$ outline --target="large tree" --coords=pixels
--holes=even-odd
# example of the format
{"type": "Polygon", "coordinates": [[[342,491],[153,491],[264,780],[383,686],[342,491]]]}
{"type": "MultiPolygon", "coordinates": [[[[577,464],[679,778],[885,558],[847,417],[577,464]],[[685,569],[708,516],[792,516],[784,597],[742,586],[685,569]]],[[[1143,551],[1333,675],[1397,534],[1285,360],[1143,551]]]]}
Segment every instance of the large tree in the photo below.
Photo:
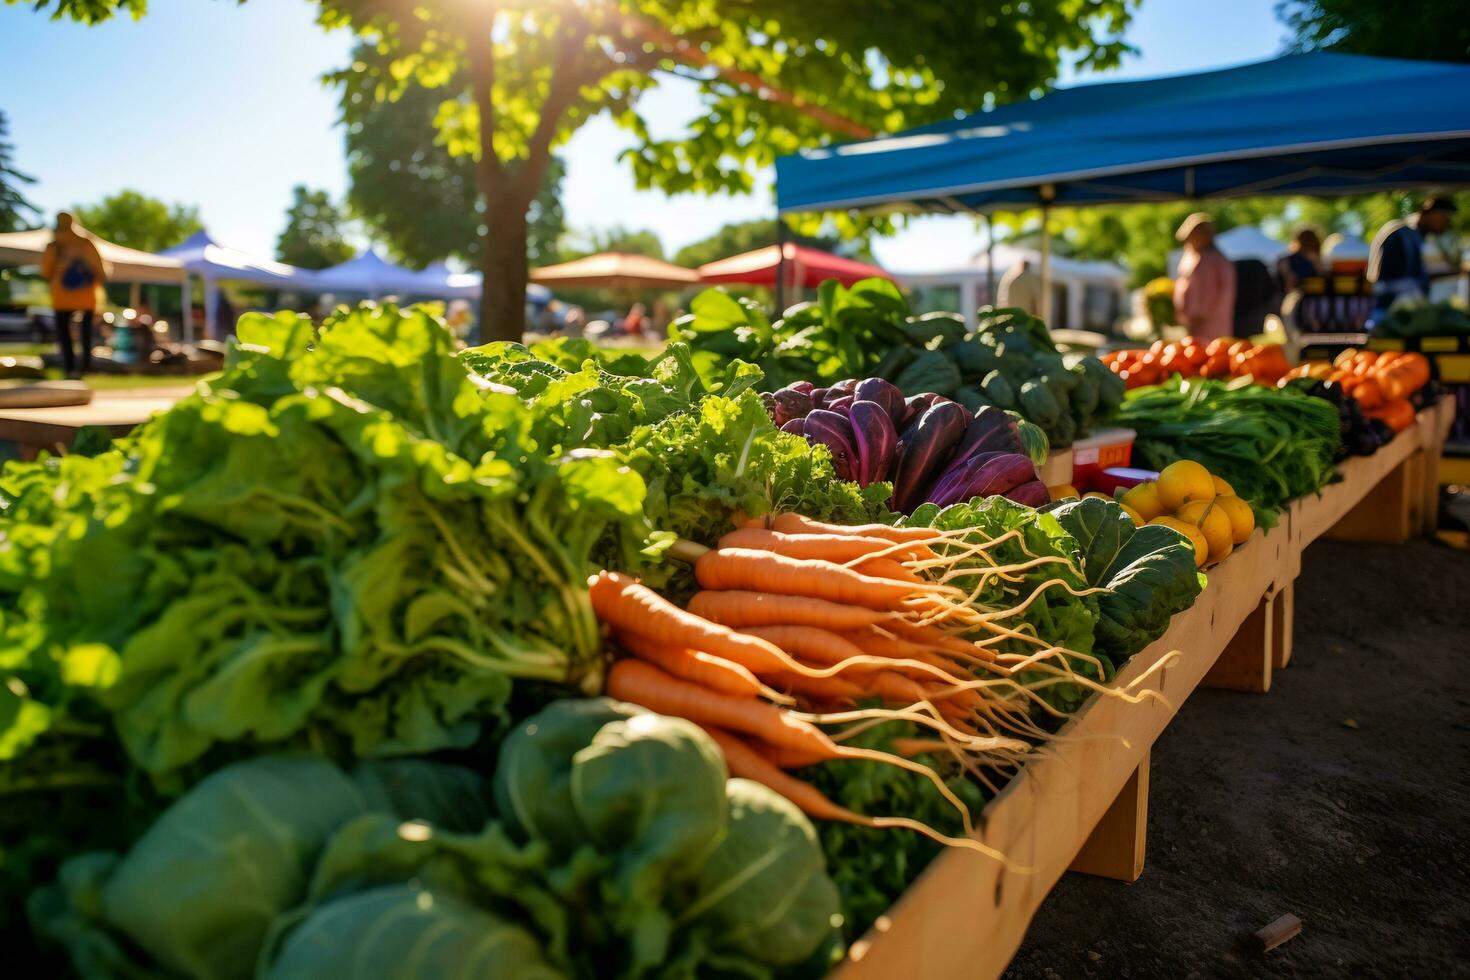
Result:
{"type": "Polygon", "coordinates": [[[803,146],[931,121],[990,103],[1026,96],[1053,81],[1063,57],[1089,68],[1112,65],[1125,49],[1120,37],[1130,9],[1127,0],[1059,0],[1022,4],[990,0],[962,5],[873,0],[856,15],[847,4],[806,0],[659,0],[424,3],[420,0],[321,0],[323,25],[354,29],[371,45],[371,53],[339,75],[348,124],[375,102],[394,98],[411,79],[444,95],[436,120],[447,149],[474,157],[487,220],[482,253],[485,287],[483,318],[487,338],[519,335],[527,270],[527,212],[540,187],[554,148],[593,115],[606,111],[638,140],[626,155],[639,186],[672,192],[749,191],[760,166],[803,146]],[[639,96],[674,75],[700,90],[702,110],[678,136],[655,135],[639,111],[639,96]]]}
{"type": "MultiPolygon", "coordinates": [[[[1134,0],[973,0],[967,3],[872,0],[860,5],[830,0],[318,0],[322,25],[356,31],[370,52],[334,78],[344,87],[346,122],[415,82],[444,94],[436,122],[450,152],[475,157],[477,183],[486,205],[481,265],[485,275],[482,321],[487,340],[520,335],[527,270],[528,211],[540,188],[554,148],[591,117],[604,111],[637,139],[625,154],[639,186],[671,192],[748,192],[760,167],[803,146],[900,129],[1034,94],[1054,81],[1063,61],[1085,71],[1114,66],[1128,48],[1121,38],[1134,0]],[[656,134],[638,109],[642,93],[674,77],[699,90],[701,111],[676,135],[656,134]]],[[[40,6],[90,23],[116,8],[138,15],[145,0],[40,0],[40,6]]]]}
{"type": "Polygon", "coordinates": [[[134,190],[124,190],[111,195],[94,205],[77,205],[72,210],[84,227],[105,239],[124,246],[150,252],[154,252],[177,245],[202,228],[197,207],[177,203],[171,204],[134,190]]]}
{"type": "Polygon", "coordinates": [[[1293,33],[1292,46],[1297,50],[1331,50],[1388,57],[1460,62],[1470,62],[1470,9],[1463,0],[1417,0],[1411,5],[1386,3],[1381,0],[1280,0],[1275,8],[1278,16],[1293,33]]]}
{"type": "MultiPolygon", "coordinates": [[[[416,268],[455,256],[478,267],[485,228],[485,205],[477,187],[476,166],[473,156],[452,154],[442,141],[435,120],[444,94],[412,82],[393,100],[376,101],[356,112],[345,136],[350,184],[346,201],[353,214],[403,262],[416,268]]],[[[560,185],[566,171],[561,160],[553,155],[527,216],[527,255],[532,267],[559,261],[559,242],[565,231],[565,216],[560,200],[560,185]]]]}
{"type": "Polygon", "coordinates": [[[13,160],[14,146],[8,142],[8,120],[4,112],[0,110],[0,232],[9,232],[27,227],[29,223],[28,214],[33,218],[39,217],[41,211],[23,196],[20,186],[35,183],[35,178],[15,168],[13,160]]]}
{"type": "Polygon", "coordinates": [[[287,211],[287,224],[277,240],[276,256],[279,261],[307,269],[322,269],[345,262],[356,254],[356,249],[347,242],[345,232],[347,217],[343,209],[334,204],[325,190],[313,190],[298,184],[292,191],[292,202],[287,211]]]}

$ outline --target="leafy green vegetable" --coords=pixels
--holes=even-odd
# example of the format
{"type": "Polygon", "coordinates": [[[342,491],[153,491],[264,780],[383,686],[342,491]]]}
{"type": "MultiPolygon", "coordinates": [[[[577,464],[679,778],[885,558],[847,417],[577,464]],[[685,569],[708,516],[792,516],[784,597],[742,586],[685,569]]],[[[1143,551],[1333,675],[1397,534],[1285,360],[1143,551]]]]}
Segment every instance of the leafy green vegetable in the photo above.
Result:
{"type": "Polygon", "coordinates": [[[1163,634],[1172,616],[1190,607],[1204,587],[1204,575],[1196,571],[1193,546],[1180,532],[1160,525],[1137,527],[1117,503],[1090,497],[1055,504],[1049,511],[1077,543],[1077,555],[1088,586],[1107,590],[1097,594],[1096,650],[1120,664],[1163,634]]]}
{"type": "MultiPolygon", "coordinates": [[[[990,497],[940,508],[933,504],[922,505],[904,522],[909,526],[969,531],[964,540],[982,545],[1016,531],[1018,536],[989,547],[986,554],[997,564],[1007,565],[1034,562],[1033,567],[1008,577],[988,576],[976,594],[976,602],[989,609],[1014,609],[1026,604],[1023,612],[1002,622],[1017,629],[1025,627],[1036,636],[1082,656],[1067,656],[1067,662],[1075,673],[1101,680],[1111,666],[1105,658],[1095,658],[1095,632],[1098,622],[1098,606],[1094,597],[1074,595],[1087,587],[1074,561],[1079,546],[1056,518],[1001,497],[990,497]],[[1039,598],[1026,603],[1039,590],[1039,598]]],[[[1073,711],[1088,697],[1087,689],[1073,682],[1056,683],[1050,674],[1021,674],[1023,682],[1042,682],[1035,693],[1059,711],[1073,711]]],[[[958,576],[949,583],[972,593],[982,584],[978,576],[958,576]]],[[[1000,647],[1009,653],[1035,653],[1038,647],[1009,639],[1000,647]]]]}
{"type": "Polygon", "coordinates": [[[536,412],[513,395],[480,392],[454,357],[445,328],[423,312],[365,308],[328,322],[319,336],[302,317],[245,318],[221,378],[99,457],[10,465],[1,479],[0,659],[19,707],[0,716],[0,743],[12,757],[47,726],[100,707],[137,765],[159,775],[196,763],[221,746],[301,743],[309,736],[320,746],[358,756],[395,755],[468,745],[499,723],[514,678],[596,687],[602,646],[584,587],[595,547],[608,538],[642,561],[659,546],[644,515],[645,482],[608,452],[582,449],[552,460],[536,441],[536,412]]]}
{"type": "Polygon", "coordinates": [[[799,964],[813,953],[812,937],[826,933],[839,913],[839,895],[824,870],[824,861],[815,830],[792,803],[757,784],[743,779],[729,779],[727,786],[729,805],[729,830],[704,865],[695,884],[695,898],[680,912],[680,920],[709,927],[722,943],[754,959],[778,965],[799,964]]]}
{"type": "Polygon", "coordinates": [[[1115,416],[1117,422],[1137,432],[1133,457],[1142,466],[1158,470],[1179,459],[1193,459],[1230,482],[1239,496],[1251,504],[1262,527],[1274,526],[1277,512],[1293,499],[1316,491],[1336,477],[1334,460],[1342,442],[1337,411],[1329,402],[1290,388],[1276,389],[1248,383],[1173,379],[1163,385],[1132,390],[1115,416]]]}
{"type": "Polygon", "coordinates": [[[447,980],[510,976],[522,980],[555,980],[565,975],[548,964],[538,943],[529,932],[452,895],[401,883],[345,896],[317,908],[289,933],[264,974],[265,980],[312,980],[363,975],[369,963],[371,975],[384,980],[447,980]]]}
{"type": "MultiPolygon", "coordinates": [[[[758,516],[775,509],[791,509],[818,520],[861,523],[890,518],[885,503],[892,490],[886,482],[862,488],[837,478],[827,447],[811,447],[802,437],[778,431],[757,394],[748,391],[730,399],[714,395],[703,400],[695,411],[671,417],[655,425],[640,427],[617,451],[621,460],[647,483],[646,510],[649,521],[658,528],[689,539],[711,544],[733,527],[739,514],[758,516]]],[[[650,581],[664,585],[677,570],[667,565],[642,572],[650,581]]]]}
{"type": "Polygon", "coordinates": [[[170,973],[207,978],[357,974],[354,957],[371,956],[374,976],[453,975],[461,960],[534,976],[770,975],[774,968],[805,962],[831,941],[839,907],[813,827],[797,809],[762,786],[726,778],[722,756],[706,734],[690,723],[600,699],[558,701],[531,718],[506,742],[494,780],[494,796],[514,810],[503,823],[489,812],[490,788],[471,770],[417,760],[366,763],[349,775],[320,758],[268,756],[222,768],[176,801],[126,854],[96,852],[75,857],[31,902],[37,933],[65,946],[77,971],[87,977],[136,977],[170,973]]]}
{"type": "Polygon", "coordinates": [[[513,343],[496,343],[460,352],[460,360],[487,383],[508,386],[534,407],[536,419],[533,433],[546,451],[554,455],[583,446],[607,448],[626,439],[636,426],[657,422],[675,413],[686,412],[714,390],[730,398],[752,387],[761,379],[759,369],[737,361],[720,374],[712,376],[708,386],[696,370],[689,346],[676,343],[652,359],[631,353],[609,355],[581,338],[561,338],[527,347],[513,343]]]}
{"type": "Polygon", "coordinates": [[[895,383],[907,396],[929,391],[954,398],[973,412],[985,403],[1020,411],[1042,428],[1053,445],[1063,448],[1089,432],[1101,414],[1121,401],[1124,383],[1097,361],[1065,363],[1043,322],[1017,309],[983,309],[979,332],[966,336],[963,319],[952,313],[913,315],[899,291],[884,279],[860,281],[848,290],[833,280],[821,284],[817,302],[794,305],[773,325],[756,305],[715,288],[702,293],[691,303],[691,313],[674,324],[670,336],[689,345],[699,372],[711,381],[743,360],[756,365],[764,375],[763,390],[774,391],[801,380],[825,387],[845,378],[882,377],[895,383]],[[1055,390],[1035,391],[1043,377],[1056,385],[1055,390]],[[1028,382],[1034,385],[1023,398],[1018,393],[1028,382]]]}
{"type": "MultiPolygon", "coordinates": [[[[855,941],[883,914],[944,847],[919,834],[824,820],[816,825],[831,876],[842,898],[844,939],[855,941]]],[[[922,822],[945,834],[963,835],[960,815],[927,778],[898,767],[857,760],[826,762],[796,772],[834,802],[853,811],[872,816],[903,815],[922,822]]],[[[846,745],[892,751],[894,739],[921,736],[915,725],[891,721],[849,739],[846,745]]],[[[985,801],[980,786],[962,774],[947,776],[946,784],[973,813],[979,813],[985,801]]],[[[945,773],[953,760],[921,755],[917,759],[945,773]]]]}

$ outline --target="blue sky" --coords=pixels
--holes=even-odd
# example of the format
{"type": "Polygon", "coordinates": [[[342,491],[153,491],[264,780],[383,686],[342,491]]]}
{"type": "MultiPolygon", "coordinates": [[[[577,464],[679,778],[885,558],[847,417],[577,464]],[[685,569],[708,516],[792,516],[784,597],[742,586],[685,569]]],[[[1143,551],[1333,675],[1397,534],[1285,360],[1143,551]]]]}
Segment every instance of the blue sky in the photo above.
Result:
{"type": "MultiPolygon", "coordinates": [[[[293,184],[304,183],[342,196],[347,181],[334,92],[319,81],[322,73],[345,63],[351,37],[317,29],[308,0],[251,0],[240,7],[226,0],[151,0],[149,15],[140,22],[118,21],[90,29],[37,16],[27,5],[0,7],[0,108],[8,114],[19,167],[40,179],[27,196],[47,211],[94,200],[123,187],[199,206],[206,225],[220,241],[257,253],[272,254],[293,184]]],[[[586,124],[562,150],[569,168],[562,195],[572,231],[618,226],[655,229],[670,252],[732,221],[768,215],[772,207],[768,190],[746,197],[678,197],[634,190],[630,172],[614,162],[629,137],[604,118],[586,124]]],[[[1143,0],[1127,37],[1141,53],[1108,77],[1140,77],[1189,71],[1267,58],[1281,50],[1284,31],[1273,15],[1274,0],[1205,3],[1198,0],[1143,0]]],[[[936,217],[916,220],[903,233],[874,245],[880,262],[907,271],[957,265],[983,241],[969,217],[936,217]]],[[[694,111],[696,100],[687,84],[668,78],[645,106],[657,128],[675,128],[694,111]]]]}

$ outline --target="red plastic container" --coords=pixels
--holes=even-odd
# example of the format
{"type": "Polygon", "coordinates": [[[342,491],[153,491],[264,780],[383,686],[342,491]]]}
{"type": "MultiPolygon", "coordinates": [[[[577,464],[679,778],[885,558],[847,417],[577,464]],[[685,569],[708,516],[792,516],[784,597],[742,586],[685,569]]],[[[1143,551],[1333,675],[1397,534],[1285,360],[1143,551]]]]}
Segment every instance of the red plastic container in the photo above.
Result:
{"type": "Polygon", "coordinates": [[[1073,462],[1072,485],[1082,492],[1092,489],[1102,489],[1095,483],[1101,472],[1110,468],[1127,467],[1131,461],[1131,452],[1136,433],[1132,429],[1114,428],[1100,431],[1085,439],[1075,442],[1073,446],[1073,462]]]}
{"type": "Polygon", "coordinates": [[[1094,475],[1092,488],[1108,495],[1115,495],[1119,488],[1125,491],[1141,483],[1153,481],[1158,478],[1158,471],[1120,467],[1100,471],[1094,475]]]}

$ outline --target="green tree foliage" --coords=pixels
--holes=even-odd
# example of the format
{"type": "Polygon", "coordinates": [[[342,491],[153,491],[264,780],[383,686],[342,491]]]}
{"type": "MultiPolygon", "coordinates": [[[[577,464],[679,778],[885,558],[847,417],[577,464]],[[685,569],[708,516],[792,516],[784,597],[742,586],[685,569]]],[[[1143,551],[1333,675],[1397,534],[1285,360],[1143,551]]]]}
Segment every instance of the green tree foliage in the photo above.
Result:
{"type": "MultiPolygon", "coordinates": [[[[405,263],[417,268],[453,256],[479,266],[486,211],[477,186],[475,161],[469,155],[453,155],[440,140],[435,119],[444,94],[414,83],[405,87],[396,100],[369,103],[347,127],[346,144],[350,183],[346,202],[354,214],[405,263]]],[[[559,261],[558,245],[566,227],[559,189],[566,170],[561,159],[551,157],[541,187],[528,212],[527,252],[531,266],[546,265],[559,261]]]]}
{"type": "MultiPolygon", "coordinates": [[[[543,184],[553,149],[593,116],[605,112],[637,140],[626,154],[639,186],[672,192],[749,192],[759,168],[783,153],[868,132],[893,132],[992,104],[1028,97],[1054,82],[1063,62],[1088,72],[1114,66],[1128,48],[1122,38],[1133,4],[1128,0],[976,0],[963,4],[901,0],[870,0],[859,7],[821,0],[652,0],[474,3],[463,0],[316,0],[323,27],[353,29],[366,46],[351,66],[332,77],[343,87],[345,120],[350,126],[375,103],[393,99],[413,82],[443,93],[435,123],[449,152],[476,159],[476,179],[486,204],[481,262],[485,276],[484,335],[507,340],[520,336],[527,271],[528,213],[543,184]],[[638,108],[641,94],[667,81],[697,88],[700,110],[680,132],[655,134],[638,108]]],[[[95,23],[116,11],[142,15],[145,0],[40,0],[53,14],[95,23]]]]}
{"type": "Polygon", "coordinates": [[[1276,7],[1277,15],[1293,33],[1293,49],[1306,51],[1323,49],[1379,56],[1470,63],[1470,10],[1462,0],[1420,0],[1408,8],[1375,0],[1281,0],[1276,7]]]}
{"type": "Polygon", "coordinates": [[[487,204],[482,265],[486,275],[486,336],[518,336],[527,268],[527,211],[539,191],[554,148],[596,113],[607,112],[638,141],[625,155],[640,187],[676,192],[750,191],[758,169],[780,154],[862,131],[892,131],[991,103],[1025,97],[1053,81],[1063,59],[1087,68],[1108,68],[1127,49],[1120,38],[1131,8],[1127,0],[1069,0],[1021,5],[995,0],[962,5],[874,0],[857,16],[840,6],[796,0],[752,4],[727,0],[628,0],[622,4],[426,4],[412,0],[320,0],[322,25],[357,30],[368,47],[349,69],[338,73],[347,124],[415,82],[443,95],[435,120],[450,154],[475,157],[477,182],[487,204]],[[639,111],[639,96],[665,82],[698,87],[702,109],[681,133],[655,135],[639,111]]]}
{"type": "Polygon", "coordinates": [[[128,15],[135,19],[141,18],[147,11],[147,0],[3,0],[8,5],[26,4],[39,11],[48,12],[52,20],[70,19],[87,24],[96,24],[109,20],[114,16],[128,15]]]}
{"type": "Polygon", "coordinates": [[[94,205],[77,205],[72,209],[83,226],[101,237],[117,244],[145,251],[154,252],[177,245],[202,228],[197,207],[175,203],[171,204],[133,190],[124,190],[111,195],[94,205]]]}
{"type": "Polygon", "coordinates": [[[38,218],[40,210],[24,198],[20,185],[35,183],[35,178],[15,168],[13,161],[14,145],[8,142],[9,124],[4,112],[0,110],[0,232],[14,231],[28,226],[27,214],[38,218]]]}
{"type": "Polygon", "coordinates": [[[564,249],[564,258],[571,259],[603,252],[613,252],[640,255],[663,260],[665,256],[663,244],[656,232],[646,229],[635,230],[619,226],[594,230],[579,235],[577,240],[564,249]]]}
{"type": "Polygon", "coordinates": [[[293,201],[287,212],[287,224],[277,241],[277,257],[279,261],[308,269],[322,269],[342,263],[353,257],[357,252],[345,239],[344,228],[348,219],[343,211],[331,201],[326,191],[309,189],[301,184],[293,188],[293,201]]]}

